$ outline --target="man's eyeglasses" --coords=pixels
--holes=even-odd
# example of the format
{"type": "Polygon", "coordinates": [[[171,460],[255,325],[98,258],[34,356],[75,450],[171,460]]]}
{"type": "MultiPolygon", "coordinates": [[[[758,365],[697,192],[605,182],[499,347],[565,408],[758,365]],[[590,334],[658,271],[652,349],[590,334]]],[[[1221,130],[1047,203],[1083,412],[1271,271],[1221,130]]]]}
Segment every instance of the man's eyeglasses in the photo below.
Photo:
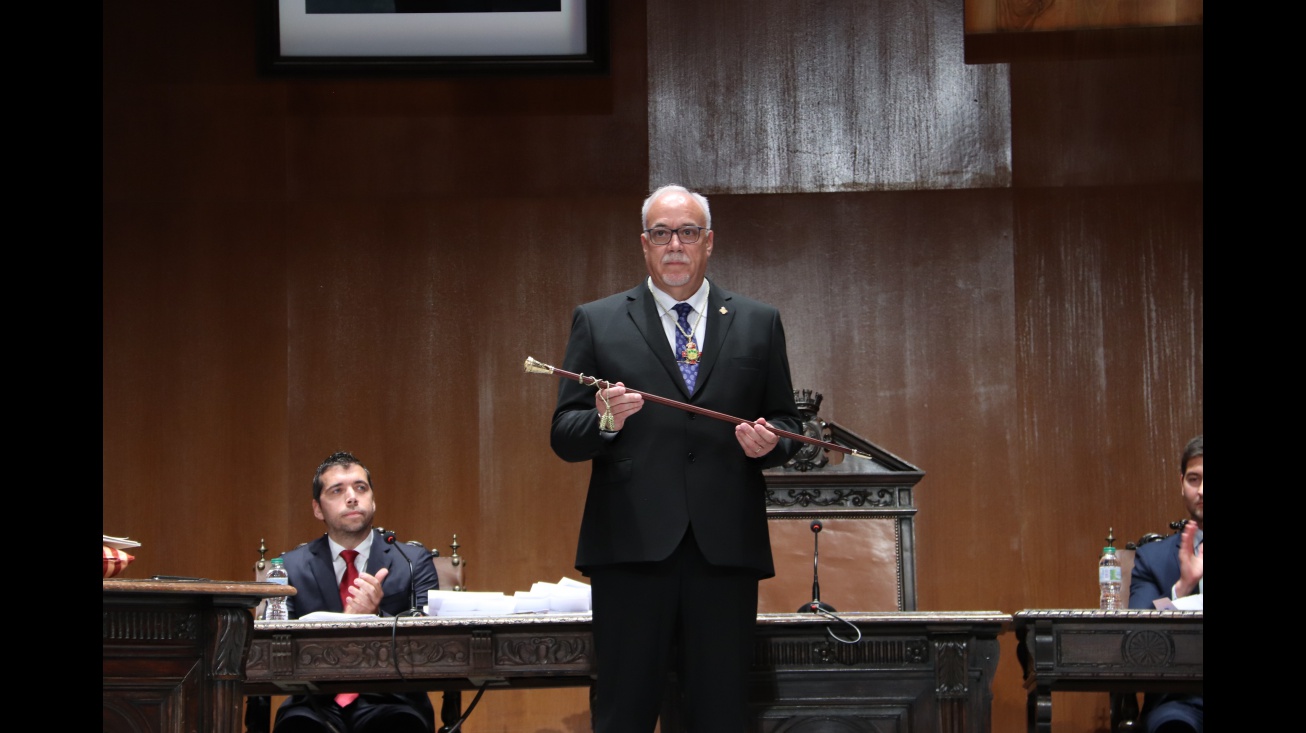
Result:
{"type": "Polygon", "coordinates": [[[669,244],[673,235],[677,236],[682,244],[687,245],[697,243],[706,227],[689,225],[673,229],[662,227],[657,227],[644,230],[648,237],[651,244],[658,246],[663,246],[669,244]]]}

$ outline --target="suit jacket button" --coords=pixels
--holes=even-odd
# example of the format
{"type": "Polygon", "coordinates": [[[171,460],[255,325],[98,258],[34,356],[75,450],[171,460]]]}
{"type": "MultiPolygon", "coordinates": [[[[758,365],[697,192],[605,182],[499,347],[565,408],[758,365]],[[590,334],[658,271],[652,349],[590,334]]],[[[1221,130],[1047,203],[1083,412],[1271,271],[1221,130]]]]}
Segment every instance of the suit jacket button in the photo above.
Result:
{"type": "Polygon", "coordinates": [[[688,462],[692,463],[695,461],[695,457],[693,453],[692,452],[687,455],[688,462]]]}

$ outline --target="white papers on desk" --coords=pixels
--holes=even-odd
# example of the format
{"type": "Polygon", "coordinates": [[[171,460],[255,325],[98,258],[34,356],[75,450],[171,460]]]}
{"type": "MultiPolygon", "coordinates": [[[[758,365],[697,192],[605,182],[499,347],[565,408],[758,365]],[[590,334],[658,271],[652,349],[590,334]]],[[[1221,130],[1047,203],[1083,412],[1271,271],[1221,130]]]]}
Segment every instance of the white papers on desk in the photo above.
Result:
{"type": "Polygon", "coordinates": [[[514,599],[500,592],[482,592],[431,590],[428,594],[428,615],[443,616],[478,616],[507,615],[514,612],[514,599]]]}
{"type": "Polygon", "coordinates": [[[298,620],[312,622],[335,622],[356,621],[380,618],[378,614],[350,614],[339,612],[318,611],[302,615],[298,620]]]}
{"type": "Polygon", "coordinates": [[[550,600],[547,595],[537,594],[527,591],[517,591],[513,597],[515,602],[514,613],[548,613],[550,610],[550,600]]]}
{"type": "Polygon", "coordinates": [[[428,604],[425,610],[428,616],[494,616],[529,613],[583,613],[592,610],[589,585],[564,577],[560,583],[535,583],[530,591],[518,591],[511,596],[498,592],[479,592],[434,590],[428,591],[428,604]]]}
{"type": "Polygon", "coordinates": [[[1203,594],[1199,593],[1172,600],[1163,597],[1155,600],[1152,604],[1159,610],[1203,610],[1203,594]]]}
{"type": "Polygon", "coordinates": [[[558,583],[536,582],[529,593],[533,596],[544,596],[548,601],[549,611],[555,613],[577,613],[590,611],[592,607],[590,587],[586,584],[565,577],[558,583]]]}
{"type": "Polygon", "coordinates": [[[103,536],[103,545],[115,549],[123,550],[131,548],[139,547],[140,543],[124,537],[114,537],[107,534],[103,536]]]}

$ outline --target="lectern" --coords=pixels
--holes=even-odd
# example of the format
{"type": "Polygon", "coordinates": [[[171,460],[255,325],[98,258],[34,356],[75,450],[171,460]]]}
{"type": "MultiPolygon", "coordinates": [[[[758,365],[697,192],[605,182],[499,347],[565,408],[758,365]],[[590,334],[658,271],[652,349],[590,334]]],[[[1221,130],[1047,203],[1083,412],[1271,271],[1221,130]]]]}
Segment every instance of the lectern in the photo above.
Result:
{"type": "Polygon", "coordinates": [[[811,600],[814,569],[812,519],[820,519],[819,570],[821,600],[840,612],[913,611],[917,609],[913,490],[925,474],[920,469],[841,425],[818,416],[823,395],[810,389],[795,390],[795,399],[804,423],[804,435],[851,448],[874,457],[869,460],[806,444],[787,464],[765,471],[768,516],[776,576],[760,583],[759,613],[792,613],[800,604],[811,600]]]}

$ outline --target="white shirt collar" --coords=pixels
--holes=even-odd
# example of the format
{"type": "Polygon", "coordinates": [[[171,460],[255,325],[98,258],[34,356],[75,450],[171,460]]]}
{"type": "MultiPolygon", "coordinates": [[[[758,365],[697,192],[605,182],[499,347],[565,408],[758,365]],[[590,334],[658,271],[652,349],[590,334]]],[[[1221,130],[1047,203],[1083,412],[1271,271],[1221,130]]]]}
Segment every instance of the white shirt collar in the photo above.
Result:
{"type": "Polygon", "coordinates": [[[707,309],[707,299],[709,287],[709,281],[705,278],[693,295],[685,301],[678,301],[654,284],[650,275],[647,279],[647,283],[653,296],[662,307],[661,311],[674,313],[673,306],[680,302],[688,302],[695,311],[700,314],[705,314],[707,309]]]}
{"type": "MultiPolygon", "coordinates": [[[[358,550],[359,555],[356,561],[361,560],[361,566],[365,568],[370,555],[370,551],[376,531],[369,531],[367,537],[356,547],[352,549],[358,550]]],[[[335,541],[328,535],[328,543],[332,553],[333,563],[337,565],[337,570],[338,574],[343,573],[344,568],[340,556],[341,551],[349,548],[346,548],[335,541]]]]}

